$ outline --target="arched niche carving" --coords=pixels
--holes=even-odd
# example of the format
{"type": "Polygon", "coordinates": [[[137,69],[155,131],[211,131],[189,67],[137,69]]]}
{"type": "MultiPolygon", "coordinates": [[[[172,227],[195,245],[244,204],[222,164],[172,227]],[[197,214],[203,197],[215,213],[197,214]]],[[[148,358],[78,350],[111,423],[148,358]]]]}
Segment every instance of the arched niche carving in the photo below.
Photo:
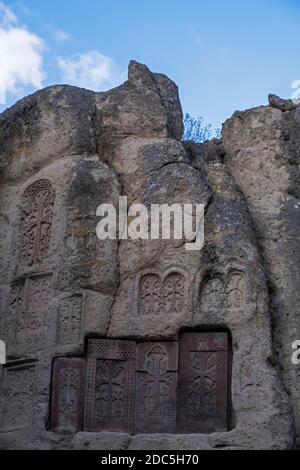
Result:
{"type": "Polygon", "coordinates": [[[163,304],[165,312],[168,313],[174,312],[179,313],[183,309],[185,301],[185,279],[184,275],[178,272],[174,272],[169,274],[164,278],[163,285],[163,304]]]}
{"type": "Polygon", "coordinates": [[[140,315],[146,315],[159,313],[161,309],[161,300],[162,302],[161,293],[161,280],[158,274],[151,273],[147,273],[142,276],[140,282],[139,290],[140,294],[139,301],[140,299],[140,315]]]}
{"type": "Polygon", "coordinates": [[[200,285],[199,294],[198,306],[202,309],[206,311],[224,309],[239,309],[244,307],[251,299],[251,288],[246,271],[245,270],[233,267],[227,270],[207,273],[204,277],[200,285]]]}
{"type": "Polygon", "coordinates": [[[135,296],[134,302],[137,307],[138,314],[143,316],[150,315],[181,313],[187,306],[187,295],[188,283],[186,274],[182,271],[178,269],[169,269],[162,273],[157,271],[147,271],[140,274],[137,279],[136,289],[137,301],[135,296]]]}
{"type": "Polygon", "coordinates": [[[241,271],[234,271],[229,274],[226,287],[226,302],[228,308],[240,308],[245,304],[247,295],[247,286],[245,274],[241,271]]]}
{"type": "Polygon", "coordinates": [[[44,179],[35,182],[25,190],[23,197],[22,230],[21,257],[24,264],[29,267],[43,262],[47,257],[50,245],[54,206],[54,192],[50,181],[44,179]]]}
{"type": "Polygon", "coordinates": [[[214,276],[210,276],[205,278],[203,282],[202,286],[200,290],[200,304],[203,309],[208,310],[216,309],[220,309],[224,306],[224,302],[225,294],[224,296],[225,286],[225,282],[221,274],[217,274],[214,276]]]}

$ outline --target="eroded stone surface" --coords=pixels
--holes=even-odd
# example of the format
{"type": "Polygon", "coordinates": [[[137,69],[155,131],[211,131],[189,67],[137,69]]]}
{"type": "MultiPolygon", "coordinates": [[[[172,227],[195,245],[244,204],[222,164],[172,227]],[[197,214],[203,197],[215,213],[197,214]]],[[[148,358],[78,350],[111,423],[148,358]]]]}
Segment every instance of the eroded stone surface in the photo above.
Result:
{"type": "MultiPolygon", "coordinates": [[[[176,85],[163,75],[151,73],[146,66],[131,61],[128,82],[106,93],[96,93],[67,86],[50,87],[26,98],[0,116],[0,245],[1,267],[0,278],[1,338],[7,341],[8,363],[1,373],[0,448],[45,449],[249,449],[262,448],[289,449],[299,440],[299,370],[291,364],[291,345],[300,329],[297,307],[299,303],[299,142],[300,108],[272,97],[269,106],[238,113],[224,124],[223,139],[199,144],[182,141],[182,113],[176,85]],[[130,365],[142,391],[144,382],[166,372],[163,366],[154,373],[149,365],[148,342],[159,342],[154,354],[161,354],[160,345],[177,344],[181,332],[204,332],[227,332],[229,338],[228,431],[209,434],[141,434],[142,424],[136,427],[136,435],[103,432],[102,425],[96,426],[99,433],[78,431],[80,421],[75,419],[78,376],[86,356],[88,339],[101,338],[135,343],[144,364],[130,365]],[[141,203],[146,204],[200,203],[205,205],[205,245],[201,251],[187,252],[182,241],[99,241],[96,236],[96,209],[102,203],[118,204],[119,195],[128,196],[128,204],[141,203]],[[64,406],[54,433],[51,417],[51,385],[54,359],[71,357],[57,369],[56,382],[61,369],[63,388],[58,390],[64,406]]],[[[100,362],[102,379],[93,383],[107,386],[106,361],[120,361],[119,353],[112,358],[109,347],[100,362]]],[[[175,417],[171,414],[171,421],[162,430],[175,431],[175,417]]],[[[117,385],[122,385],[122,363],[117,376],[117,385]]],[[[177,379],[178,358],[170,373],[177,379]]],[[[94,360],[90,359],[90,373],[96,374],[94,360]]],[[[150,404],[139,396],[141,410],[150,404]]]]}

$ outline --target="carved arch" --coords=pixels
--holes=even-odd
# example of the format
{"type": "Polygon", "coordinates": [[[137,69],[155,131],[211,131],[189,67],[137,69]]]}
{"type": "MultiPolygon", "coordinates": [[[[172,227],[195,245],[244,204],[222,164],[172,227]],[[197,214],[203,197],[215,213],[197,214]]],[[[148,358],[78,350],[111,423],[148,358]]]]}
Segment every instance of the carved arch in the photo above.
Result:
{"type": "Polygon", "coordinates": [[[245,304],[247,295],[247,285],[245,275],[242,271],[234,270],[228,276],[226,288],[226,302],[228,308],[240,308],[245,304]]]}
{"type": "Polygon", "coordinates": [[[224,306],[225,290],[225,282],[222,274],[218,273],[213,274],[211,273],[205,277],[200,288],[200,296],[199,303],[202,308],[206,310],[211,310],[220,309],[224,306]]]}
{"type": "Polygon", "coordinates": [[[161,294],[162,284],[161,279],[159,275],[154,273],[147,273],[142,276],[140,280],[139,291],[140,314],[147,315],[156,314],[160,312],[161,308],[161,300],[162,302],[161,294]]]}
{"type": "Polygon", "coordinates": [[[188,285],[188,279],[186,273],[180,269],[172,268],[166,270],[162,273],[157,271],[148,270],[143,272],[137,277],[136,282],[134,305],[138,306],[133,310],[140,315],[156,315],[162,313],[164,314],[179,313],[187,308],[188,297],[187,293],[188,285]]]}

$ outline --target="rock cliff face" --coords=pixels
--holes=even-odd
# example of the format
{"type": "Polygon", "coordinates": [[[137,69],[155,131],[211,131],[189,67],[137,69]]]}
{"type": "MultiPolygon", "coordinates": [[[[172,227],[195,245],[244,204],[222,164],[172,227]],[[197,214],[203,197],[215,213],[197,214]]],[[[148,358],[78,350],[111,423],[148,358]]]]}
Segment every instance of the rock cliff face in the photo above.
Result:
{"type": "Polygon", "coordinates": [[[0,116],[0,338],[7,342],[8,362],[1,372],[0,448],[51,449],[288,449],[300,444],[300,368],[291,363],[292,343],[300,333],[299,306],[300,252],[299,248],[300,106],[271,97],[269,106],[236,114],[224,124],[222,140],[197,144],[181,141],[183,131],[182,114],[176,85],[164,75],[151,73],[146,66],[131,61],[128,80],[124,85],[105,93],[96,93],[68,86],[50,87],[24,99],[0,116]],[[119,196],[127,196],[129,205],[134,204],[205,204],[205,243],[202,251],[188,251],[180,240],[98,240],[96,208],[103,203],[118,206],[119,196]]]}

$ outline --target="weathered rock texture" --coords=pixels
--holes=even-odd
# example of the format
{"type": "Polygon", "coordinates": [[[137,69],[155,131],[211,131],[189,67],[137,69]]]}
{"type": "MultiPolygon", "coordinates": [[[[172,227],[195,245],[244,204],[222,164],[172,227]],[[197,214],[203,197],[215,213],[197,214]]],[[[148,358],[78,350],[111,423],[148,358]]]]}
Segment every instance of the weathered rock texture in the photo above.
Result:
{"type": "Polygon", "coordinates": [[[300,107],[271,96],[269,106],[238,113],[225,123],[222,140],[198,144],[182,141],[182,113],[176,85],[165,76],[151,73],[146,66],[131,61],[128,82],[106,93],[96,93],[68,86],[50,87],[24,99],[0,116],[0,256],[1,338],[8,343],[8,364],[1,372],[0,449],[15,449],[288,449],[300,444],[300,369],[291,364],[291,343],[300,335],[299,260],[300,107]],[[126,360],[134,368],[134,357],[130,352],[136,341],[141,351],[147,342],[174,345],[183,331],[192,332],[226,332],[230,340],[227,431],[198,434],[85,432],[87,420],[83,424],[84,393],[87,340],[101,338],[124,340],[110,358],[126,360]],[[128,205],[137,204],[205,203],[205,246],[200,252],[187,251],[181,241],[101,241],[96,238],[96,209],[102,203],[118,204],[119,195],[128,196],[128,205]],[[172,289],[172,310],[167,301],[147,304],[147,294],[161,284],[167,293],[172,289]],[[58,390],[64,379],[69,399],[58,390]],[[56,410],[51,416],[52,397],[57,397],[56,410]]]}

